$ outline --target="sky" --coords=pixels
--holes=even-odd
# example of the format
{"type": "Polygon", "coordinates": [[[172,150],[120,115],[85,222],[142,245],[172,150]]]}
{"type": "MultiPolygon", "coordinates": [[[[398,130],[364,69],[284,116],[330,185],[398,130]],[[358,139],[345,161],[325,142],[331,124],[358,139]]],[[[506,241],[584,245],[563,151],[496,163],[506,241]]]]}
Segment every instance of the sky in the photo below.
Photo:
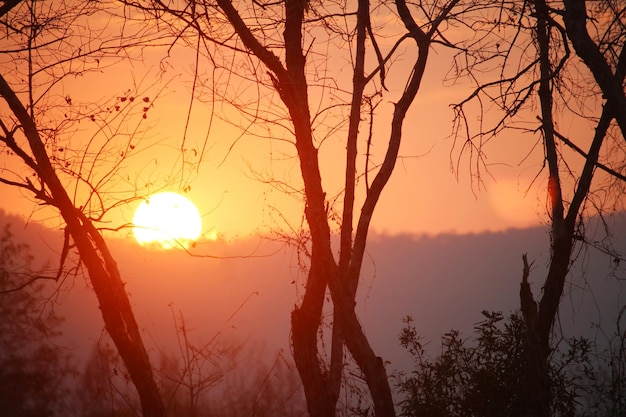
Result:
{"type": "MultiPolygon", "coordinates": [[[[270,233],[292,234],[304,227],[300,171],[288,125],[281,125],[280,115],[285,112],[275,96],[254,84],[242,82],[247,71],[256,70],[245,61],[233,72],[220,72],[205,60],[196,65],[193,43],[135,50],[131,61],[112,56],[101,62],[92,62],[90,71],[63,79],[49,90],[36,86],[36,93],[46,92],[40,106],[47,109],[40,122],[65,129],[47,142],[51,157],[80,175],[99,190],[99,194],[86,199],[90,191],[84,182],[58,168],[61,176],[76,205],[97,216],[105,209],[100,226],[116,232],[105,232],[109,238],[121,238],[135,244],[129,225],[142,199],[157,191],[174,191],[185,195],[198,207],[204,225],[197,254],[211,254],[211,241],[229,242],[270,233]],[[239,108],[262,115],[252,123],[243,111],[234,111],[228,100],[236,98],[248,106],[239,108]],[[219,91],[225,99],[210,95],[211,88],[226,82],[227,88],[219,91]],[[264,116],[276,119],[262,122],[264,116]]],[[[482,165],[462,151],[463,140],[452,137],[454,112],[450,105],[464,99],[472,90],[466,83],[450,80],[449,72],[453,62],[452,54],[435,45],[432,50],[420,90],[404,124],[404,136],[395,171],[374,212],[371,229],[373,235],[427,235],[493,232],[546,224],[544,159],[539,134],[511,129],[484,143],[482,165]]],[[[316,76],[329,74],[337,85],[350,85],[349,54],[335,44],[311,43],[311,98],[322,176],[331,211],[340,212],[345,146],[342,108],[330,106],[328,111],[319,110],[335,103],[333,95],[348,94],[339,89],[320,95],[316,76]]],[[[387,87],[376,109],[376,126],[371,151],[373,162],[381,161],[389,128],[388,115],[403,88],[415,50],[402,44],[387,76],[387,87]]],[[[63,225],[57,214],[17,188],[3,185],[0,209],[59,230],[63,225]]],[[[568,119],[565,109],[557,108],[560,132],[580,144],[588,140],[594,129],[568,119]]],[[[9,153],[0,156],[3,173],[21,178],[29,174],[9,153]]],[[[89,17],[89,29],[103,37],[117,28],[112,21],[89,17]]],[[[520,115],[521,120],[534,127],[537,110],[531,103],[520,115]]],[[[502,116],[488,103],[484,117],[475,123],[490,123],[502,116]]],[[[6,70],[21,65],[4,57],[0,63],[6,70]]],[[[394,30],[393,23],[381,27],[388,36],[394,30]]],[[[381,37],[381,47],[391,48],[388,38],[381,37]]],[[[357,163],[362,167],[365,162],[362,155],[357,163]]],[[[576,169],[576,160],[568,166],[576,169]]]]}
{"type": "MultiPolygon", "coordinates": [[[[246,122],[226,104],[212,101],[202,92],[190,107],[190,90],[201,91],[201,86],[220,81],[206,61],[198,69],[198,84],[193,85],[194,55],[192,48],[178,46],[169,50],[158,48],[145,50],[131,63],[120,61],[59,83],[50,96],[69,98],[80,106],[62,106],[49,111],[49,117],[83,117],[60,141],[54,155],[68,160],[72,167],[90,175],[90,181],[99,186],[108,204],[118,206],[103,217],[107,228],[129,223],[140,200],[133,198],[164,190],[183,193],[196,204],[203,217],[204,236],[218,235],[230,239],[279,230],[299,229],[302,223],[302,202],[300,196],[288,193],[299,189],[301,182],[294,147],[284,129],[267,127],[258,122],[242,135],[241,128],[246,122]],[[86,147],[91,152],[100,152],[96,169],[90,170],[91,161],[81,161],[80,150],[86,147]],[[95,114],[95,122],[84,117],[95,114]],[[105,111],[121,106],[121,111],[105,111]]],[[[544,220],[544,184],[535,178],[543,164],[537,135],[508,131],[485,148],[488,171],[483,167],[478,182],[473,159],[458,153],[462,142],[452,138],[453,116],[451,104],[460,100],[471,91],[462,83],[443,82],[453,61],[451,55],[440,49],[433,50],[420,91],[405,124],[405,132],[397,167],[375,213],[372,224],[372,231],[391,234],[494,231],[539,224],[544,220]]],[[[341,194],[344,145],[343,132],[338,132],[320,145],[320,157],[323,180],[331,203],[341,194]]],[[[372,153],[380,158],[384,151],[388,125],[384,120],[403,85],[395,80],[402,80],[414,51],[406,46],[388,77],[389,92],[385,94],[377,110],[380,120],[372,153]]],[[[59,228],[59,218],[19,190],[4,186],[0,208],[59,228]]],[[[330,71],[339,81],[349,82],[349,68],[344,65],[330,71]]],[[[252,94],[249,87],[234,82],[228,87],[243,97],[252,94]]],[[[75,178],[65,177],[70,193],[85,193],[84,185],[75,186],[75,178]]],[[[4,167],[23,173],[2,155],[4,167]]],[[[330,126],[341,114],[332,114],[326,117],[330,126]]],[[[321,137],[324,133],[326,120],[316,127],[321,137]]],[[[497,113],[488,113],[486,117],[498,117],[497,113]]],[[[78,196],[77,205],[85,204],[78,196]]]]}
{"type": "MultiPolygon", "coordinates": [[[[538,161],[532,167],[518,165],[537,139],[529,135],[512,135],[491,147],[488,157],[494,163],[490,170],[493,176],[483,175],[481,185],[470,177],[466,159],[462,163],[457,177],[453,171],[456,155],[453,151],[454,142],[451,136],[453,112],[449,106],[458,90],[441,87],[440,73],[430,70],[410,116],[397,167],[376,211],[372,226],[373,230],[392,234],[409,233],[474,232],[532,225],[539,222],[543,208],[541,204],[542,193],[536,187],[526,192],[537,169],[538,161]]],[[[138,181],[155,179],[163,185],[150,187],[155,191],[163,189],[180,192],[187,186],[191,187],[183,193],[194,202],[202,214],[206,234],[216,231],[229,239],[284,226],[279,219],[284,215],[297,227],[301,219],[302,205],[298,199],[287,195],[266,182],[271,178],[299,183],[299,169],[292,146],[252,137],[242,137],[236,128],[214,120],[203,159],[188,170],[184,184],[180,183],[181,154],[176,148],[181,146],[187,110],[189,106],[188,85],[175,79],[168,83],[163,96],[150,103],[153,107],[147,113],[146,133],[138,142],[121,173],[108,179],[107,187],[145,192],[138,181]],[[141,179],[132,183],[126,183],[120,179],[126,173],[141,179]]],[[[0,201],[0,207],[9,212],[41,221],[55,216],[51,213],[39,211],[41,207],[25,194],[9,187],[3,187],[4,198],[0,201]]],[[[341,142],[331,145],[324,145],[320,152],[323,180],[342,178],[341,142]]],[[[206,134],[201,126],[189,132],[186,144],[192,152],[200,152],[206,134]]],[[[140,201],[133,201],[113,213],[113,222],[129,222],[140,201]]],[[[69,95],[86,90],[85,84],[93,85],[91,81],[101,79],[101,74],[91,74],[75,85],[70,84],[65,88],[69,95]]],[[[126,86],[132,87],[132,79],[114,75],[115,84],[120,86],[118,95],[123,97],[126,86]]],[[[200,115],[211,110],[197,101],[193,106],[200,115]]],[[[133,113],[129,123],[133,127],[139,115],[133,113]]],[[[173,70],[182,73],[187,69],[181,65],[173,70]]],[[[85,135],[88,139],[91,126],[87,126],[85,135]]],[[[89,94],[97,96],[98,92],[89,89],[89,94]]],[[[152,90],[140,95],[150,96],[152,90]]]]}
{"type": "MultiPolygon", "coordinates": [[[[143,198],[156,191],[174,191],[186,195],[202,213],[203,233],[192,257],[181,251],[160,252],[138,246],[129,227],[106,233],[130,295],[133,308],[150,343],[171,343],[174,326],[171,313],[181,310],[200,339],[217,333],[235,341],[258,337],[285,351],[289,350],[289,316],[303,293],[304,277],[297,255],[286,246],[261,243],[257,236],[275,232],[294,233],[304,226],[299,167],[287,129],[264,123],[251,124],[226,104],[212,101],[200,89],[219,79],[207,64],[198,69],[199,85],[193,85],[194,59],[193,49],[178,47],[168,51],[161,48],[146,50],[130,64],[122,60],[57,84],[52,91],[48,123],[62,125],[67,118],[79,120],[49,146],[49,153],[96,184],[107,210],[99,225],[112,230],[129,224],[143,198]],[[190,107],[190,92],[195,88],[199,94],[190,107]]],[[[506,310],[516,308],[523,252],[536,262],[532,278],[534,291],[539,293],[549,253],[549,237],[546,226],[543,157],[539,135],[509,129],[485,145],[485,163],[477,180],[475,161],[459,151],[463,144],[452,137],[454,113],[449,105],[463,99],[470,91],[467,85],[445,81],[451,62],[450,54],[434,49],[415,103],[406,120],[404,137],[396,169],[373,216],[370,242],[358,299],[358,313],[377,350],[395,365],[403,360],[397,340],[405,315],[413,315],[421,335],[433,341],[452,327],[470,333],[482,309],[506,310]]],[[[76,276],[59,298],[68,317],[69,346],[83,348],[102,336],[102,324],[89,283],[76,276]]],[[[56,266],[62,223],[56,214],[15,187],[0,186],[0,210],[29,219],[36,226],[41,223],[58,233],[51,238],[38,228],[29,242],[49,250],[51,263],[56,266]]],[[[319,150],[323,180],[330,204],[340,201],[344,146],[342,134],[329,135],[342,114],[330,112],[315,125],[320,138],[329,133],[319,150]]],[[[372,151],[375,159],[382,155],[388,126],[384,119],[403,85],[399,81],[413,52],[407,48],[396,63],[398,72],[389,74],[389,88],[378,108],[380,125],[372,151]]],[[[586,314],[595,307],[581,301],[587,290],[584,274],[579,274],[567,289],[565,308],[586,314]]],[[[84,201],[88,190],[75,176],[61,175],[77,206],[86,206],[98,215],[99,200],[84,201]]],[[[564,118],[559,126],[563,134],[584,143],[594,130],[564,118]]],[[[0,165],[5,172],[29,175],[9,155],[1,154],[0,165]]],[[[256,92],[235,81],[229,94],[254,99],[256,92]]],[[[349,76],[344,65],[327,62],[340,83],[349,76]]],[[[621,286],[610,286],[611,306],[621,304],[621,286]]],[[[611,263],[601,258],[598,276],[608,277],[611,263]]],[[[534,122],[537,109],[529,107],[523,118],[534,122]]],[[[500,116],[490,109],[486,119],[500,116]]]]}

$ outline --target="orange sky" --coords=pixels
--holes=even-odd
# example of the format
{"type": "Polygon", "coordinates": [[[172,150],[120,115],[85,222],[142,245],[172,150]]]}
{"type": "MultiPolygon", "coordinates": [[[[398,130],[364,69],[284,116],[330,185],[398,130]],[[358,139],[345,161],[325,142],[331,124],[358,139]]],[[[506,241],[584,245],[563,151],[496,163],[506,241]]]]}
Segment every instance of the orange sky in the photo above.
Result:
{"type": "MultiPolygon", "coordinates": [[[[471,182],[465,162],[457,181],[451,170],[451,149],[454,141],[450,138],[453,115],[449,105],[458,95],[459,88],[442,87],[441,73],[431,67],[405,128],[405,137],[396,171],[382,198],[373,221],[373,230],[394,234],[403,233],[475,232],[485,230],[498,230],[535,224],[542,209],[537,200],[542,195],[533,189],[524,200],[524,192],[541,161],[536,159],[521,168],[517,166],[535,139],[529,135],[503,138],[504,145],[495,144],[489,152],[489,162],[503,164],[492,168],[496,181],[484,175],[486,190],[471,182]]],[[[292,145],[248,137],[238,138],[240,132],[214,118],[209,138],[209,144],[198,170],[188,173],[191,189],[186,194],[198,207],[203,216],[205,232],[216,231],[228,238],[285,226],[279,220],[283,216],[298,227],[302,211],[300,202],[262,182],[259,175],[298,184],[299,170],[292,145]]],[[[181,145],[189,99],[189,83],[184,77],[189,68],[179,62],[171,71],[175,75],[148,112],[146,137],[135,143],[137,154],[128,159],[123,172],[145,179],[163,179],[171,175],[174,179],[166,189],[180,191],[181,153],[177,150],[181,145]]],[[[111,98],[111,91],[94,89],[94,85],[112,85],[101,80],[111,77],[117,87],[113,97],[134,86],[131,76],[121,76],[119,70],[103,74],[91,74],[74,85],[66,82],[65,91],[73,96],[78,92],[88,92],[88,96],[111,98]]],[[[342,144],[326,142],[320,152],[325,183],[338,185],[337,179],[342,179],[342,144]]],[[[14,189],[4,186],[0,206],[9,212],[29,215],[37,206],[14,189]]],[[[206,129],[205,117],[200,116],[189,131],[185,147],[199,152],[202,148],[206,129]]],[[[129,221],[138,201],[110,214],[109,220],[117,223],[129,221]]],[[[138,68],[135,64],[136,77],[154,77],[154,68],[138,68]]],[[[209,113],[208,105],[195,102],[196,114],[209,113]]],[[[119,179],[113,178],[108,184],[129,190],[129,184],[114,185],[119,179]]],[[[35,219],[48,218],[48,214],[37,212],[31,216],[35,219]]],[[[143,92],[148,97],[156,93],[153,88],[143,92]]],[[[129,118],[134,126],[139,116],[135,114],[129,118]]],[[[437,64],[437,56],[433,54],[433,64],[437,64]]]]}
{"type": "MultiPolygon", "coordinates": [[[[129,131],[139,125],[139,133],[129,141],[134,148],[119,170],[105,183],[112,203],[120,199],[163,189],[178,191],[189,185],[187,195],[202,212],[205,234],[217,233],[228,238],[281,228],[300,227],[302,213],[302,202],[262,181],[274,178],[296,187],[300,184],[299,169],[293,146],[283,141],[244,136],[232,124],[240,123],[238,116],[221,105],[196,101],[184,146],[188,164],[181,182],[183,136],[189,104],[193,64],[193,50],[177,48],[166,58],[164,50],[148,50],[132,66],[122,63],[62,83],[55,94],[98,103],[103,107],[115,106],[128,89],[137,99],[127,121],[129,131]],[[141,120],[143,105],[148,105],[147,118],[141,120]],[[198,164],[198,156],[204,148],[203,160],[198,164]],[[205,146],[206,131],[210,124],[211,129],[205,146]]],[[[443,79],[451,63],[448,53],[430,53],[430,63],[420,91],[405,125],[405,136],[396,170],[388,187],[384,192],[372,223],[372,230],[389,234],[408,233],[473,232],[521,227],[539,223],[544,217],[544,186],[541,176],[525,196],[526,191],[541,168],[542,152],[540,146],[527,158],[528,153],[539,138],[535,135],[506,132],[486,148],[491,176],[483,172],[481,185],[470,178],[468,157],[463,157],[457,180],[450,167],[456,164],[459,150],[451,153],[454,142],[451,137],[453,113],[449,105],[468,93],[463,85],[443,86],[443,79]]],[[[343,133],[321,146],[320,153],[324,181],[330,197],[339,194],[342,175],[343,133]]],[[[38,220],[51,218],[49,213],[38,211],[38,206],[15,189],[4,186],[0,208],[38,220]]],[[[90,137],[94,127],[84,120],[67,139],[74,148],[80,148],[87,140],[106,141],[104,135],[90,137]]],[[[138,200],[109,212],[105,219],[113,227],[130,221],[138,200]]],[[[399,87],[391,84],[390,91],[379,108],[381,113],[390,107],[399,87]]],[[[106,149],[118,152],[130,143],[125,135],[116,135],[119,144],[106,149]]],[[[206,64],[199,70],[204,80],[212,73],[206,64]]],[[[375,132],[381,141],[385,141],[386,127],[382,122],[382,130],[375,132]]],[[[381,156],[385,145],[380,141],[372,150],[381,156]]],[[[107,170],[100,167],[93,175],[96,180],[107,170]]],[[[257,132],[265,127],[256,125],[257,132]]],[[[532,111],[527,118],[534,120],[532,111]]]]}

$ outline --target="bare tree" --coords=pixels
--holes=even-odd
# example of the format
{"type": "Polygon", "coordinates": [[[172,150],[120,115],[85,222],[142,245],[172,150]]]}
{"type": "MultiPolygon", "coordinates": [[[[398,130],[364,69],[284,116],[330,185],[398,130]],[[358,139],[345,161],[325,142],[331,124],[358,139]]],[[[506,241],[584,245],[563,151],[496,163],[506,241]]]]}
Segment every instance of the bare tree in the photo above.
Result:
{"type": "Polygon", "coordinates": [[[541,142],[544,152],[542,171],[546,170],[547,211],[550,221],[551,255],[540,299],[535,301],[529,284],[530,266],[525,255],[520,295],[521,308],[526,325],[529,383],[524,391],[529,408],[528,415],[548,417],[553,414],[549,362],[552,349],[551,338],[571,264],[582,244],[592,241],[585,233],[585,222],[590,216],[604,214],[604,208],[619,200],[619,188],[604,188],[599,178],[607,174],[623,182],[623,148],[610,147],[618,152],[606,151],[609,141],[623,141],[624,78],[623,20],[624,6],[614,1],[585,12],[585,1],[571,1],[558,2],[530,1],[511,2],[492,18],[495,26],[490,26],[476,44],[469,46],[458,55],[471,64],[463,69],[475,77],[477,86],[470,97],[456,106],[460,123],[467,127],[466,108],[473,101],[488,99],[503,110],[503,116],[490,128],[481,127],[476,135],[467,133],[467,148],[480,158],[486,138],[495,137],[506,128],[516,127],[516,122],[528,118],[531,104],[538,103],[538,126],[527,130],[541,133],[541,142]],[[569,138],[557,129],[559,116],[589,122],[588,149],[577,143],[583,138],[569,138]],[[585,29],[587,12],[595,13],[597,44],[593,41],[585,29]],[[496,79],[486,80],[484,73],[477,75],[487,62],[500,64],[496,79]],[[595,83],[588,77],[580,64],[581,59],[593,75],[595,83]],[[622,132],[621,136],[611,129],[614,119],[622,132]],[[592,113],[598,102],[602,103],[601,114],[592,113]],[[573,159],[582,157],[582,163],[573,159]],[[531,49],[526,42],[532,40],[531,49]]]}
{"type": "Polygon", "coordinates": [[[366,0],[326,4],[297,0],[244,3],[229,0],[178,2],[137,0],[125,2],[162,21],[177,33],[177,40],[197,50],[196,74],[201,73],[203,56],[212,68],[204,82],[198,76],[193,85],[194,93],[213,104],[232,105],[245,133],[289,142],[295,147],[301,173],[302,189],[296,184],[275,182],[281,188],[302,197],[309,262],[304,294],[299,304],[292,312],[292,337],[293,353],[304,388],[311,416],[334,416],[341,385],[345,346],[362,372],[372,398],[375,415],[392,416],[395,412],[383,360],[372,349],[355,311],[356,297],[369,228],[375,209],[399,158],[406,116],[419,89],[431,49],[435,43],[450,45],[441,32],[457,22],[464,10],[482,7],[479,2],[471,2],[460,8],[458,0],[408,3],[402,0],[391,3],[372,4],[366,0]],[[344,181],[335,189],[319,153],[326,143],[345,143],[344,181]],[[328,350],[320,350],[320,333],[328,293],[332,300],[331,344],[328,350]],[[384,119],[386,134],[374,129],[375,119],[384,119]],[[333,247],[332,236],[336,232],[341,236],[338,251],[333,247]],[[407,49],[411,58],[396,69],[395,62],[402,59],[407,49]],[[386,107],[386,100],[392,100],[394,104],[386,107]],[[386,75],[394,72],[394,80],[386,75]]]}
{"type": "MultiPolygon", "coordinates": [[[[164,416],[164,408],[145,347],[117,266],[98,227],[98,223],[110,207],[106,202],[104,189],[133,145],[128,137],[134,138],[131,132],[121,130],[122,123],[115,122],[119,114],[129,114],[126,110],[133,97],[123,97],[109,108],[73,103],[71,95],[63,92],[62,84],[68,77],[81,75],[112,62],[119,62],[118,53],[130,50],[130,46],[141,45],[141,37],[125,40],[106,31],[95,32],[97,24],[87,24],[88,19],[103,18],[110,23],[114,17],[105,11],[106,5],[94,2],[4,1],[0,7],[0,17],[3,28],[2,43],[3,67],[0,77],[0,95],[5,103],[0,114],[0,145],[2,153],[6,155],[0,168],[0,183],[20,189],[41,204],[56,209],[65,225],[65,240],[58,270],[63,270],[73,250],[77,250],[80,264],[85,268],[98,300],[105,326],[119,353],[139,394],[144,416],[164,416]],[[105,139],[100,147],[72,144],[71,137],[78,134],[76,127],[81,121],[101,126],[94,135],[104,135],[105,139]],[[114,137],[121,137],[125,142],[114,141],[114,137]]],[[[96,142],[93,136],[89,144],[96,142]]]]}

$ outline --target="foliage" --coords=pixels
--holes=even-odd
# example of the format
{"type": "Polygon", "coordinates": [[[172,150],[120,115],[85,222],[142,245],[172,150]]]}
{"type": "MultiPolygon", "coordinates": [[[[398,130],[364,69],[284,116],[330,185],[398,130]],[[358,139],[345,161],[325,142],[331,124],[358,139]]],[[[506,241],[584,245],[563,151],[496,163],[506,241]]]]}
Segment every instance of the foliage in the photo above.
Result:
{"type": "MultiPolygon", "coordinates": [[[[462,338],[458,331],[450,331],[443,336],[440,355],[434,360],[429,358],[410,317],[405,318],[406,325],[400,336],[400,344],[413,356],[415,368],[410,375],[399,374],[397,386],[401,397],[401,415],[409,417],[417,416],[436,417],[508,416],[512,417],[528,415],[528,407],[523,390],[528,389],[529,379],[525,349],[525,325],[519,313],[512,313],[505,322],[502,313],[483,311],[484,320],[476,325],[474,343],[462,338]]],[[[591,352],[589,342],[585,339],[566,340],[564,351],[555,353],[551,359],[551,388],[553,392],[553,415],[570,416],[576,411],[578,397],[582,392],[580,379],[584,374],[583,367],[590,368],[591,352]]]]}
{"type": "Polygon", "coordinates": [[[584,415],[594,416],[598,415],[616,417],[626,415],[626,332],[623,326],[626,319],[626,305],[619,310],[614,331],[610,336],[601,331],[604,340],[596,341],[596,346],[601,347],[594,353],[596,359],[594,368],[585,368],[585,373],[588,377],[586,382],[588,386],[587,394],[583,400],[587,410],[591,411],[584,415]]]}
{"type": "Polygon", "coordinates": [[[44,286],[36,281],[24,287],[25,282],[32,281],[33,275],[30,269],[32,258],[27,245],[15,242],[9,225],[6,225],[0,236],[0,410],[6,415],[16,417],[64,415],[66,409],[67,379],[71,372],[67,355],[50,341],[53,337],[58,335],[58,326],[62,320],[52,311],[44,311],[45,298],[43,296],[44,286]]]}

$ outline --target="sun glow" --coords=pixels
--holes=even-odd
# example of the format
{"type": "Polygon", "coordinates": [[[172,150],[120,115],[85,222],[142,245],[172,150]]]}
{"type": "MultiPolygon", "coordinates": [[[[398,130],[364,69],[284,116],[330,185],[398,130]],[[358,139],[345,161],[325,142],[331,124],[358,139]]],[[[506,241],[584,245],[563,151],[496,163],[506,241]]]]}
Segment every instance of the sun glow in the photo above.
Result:
{"type": "Polygon", "coordinates": [[[190,200],[183,196],[172,192],[163,192],[151,196],[145,200],[137,207],[133,219],[133,230],[135,238],[141,246],[153,246],[168,249],[179,247],[187,248],[200,236],[202,228],[201,217],[196,207],[190,200]]]}
{"type": "Polygon", "coordinates": [[[533,187],[530,192],[526,192],[515,180],[500,180],[490,190],[490,198],[493,208],[497,215],[515,227],[525,227],[537,223],[538,219],[538,203],[535,190],[533,187]]]}

